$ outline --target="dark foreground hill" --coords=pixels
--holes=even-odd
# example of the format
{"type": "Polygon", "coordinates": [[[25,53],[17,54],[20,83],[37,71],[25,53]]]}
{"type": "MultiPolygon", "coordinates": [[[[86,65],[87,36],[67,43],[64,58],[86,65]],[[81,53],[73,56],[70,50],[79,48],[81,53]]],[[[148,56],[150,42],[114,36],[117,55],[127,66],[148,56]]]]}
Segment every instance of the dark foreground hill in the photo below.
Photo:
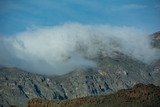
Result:
{"type": "Polygon", "coordinates": [[[37,99],[33,99],[28,102],[28,107],[159,107],[160,105],[160,88],[159,86],[155,86],[151,84],[147,85],[142,84],[138,84],[133,87],[134,88],[128,89],[126,89],[118,91],[117,93],[104,96],[98,96],[86,97],[69,100],[60,101],[56,100],[47,100],[37,99]]]}

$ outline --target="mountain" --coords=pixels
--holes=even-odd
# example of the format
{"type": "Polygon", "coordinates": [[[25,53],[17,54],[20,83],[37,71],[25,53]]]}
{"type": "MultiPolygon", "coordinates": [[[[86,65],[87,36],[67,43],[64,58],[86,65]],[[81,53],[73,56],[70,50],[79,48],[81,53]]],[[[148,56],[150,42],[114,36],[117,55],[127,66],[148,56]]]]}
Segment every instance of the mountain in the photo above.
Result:
{"type": "MultiPolygon", "coordinates": [[[[135,85],[139,83],[148,84],[153,84],[160,87],[160,59],[158,59],[149,65],[142,62],[136,59],[130,57],[122,53],[118,52],[114,52],[114,56],[112,57],[100,55],[98,58],[93,59],[97,64],[97,68],[84,67],[78,68],[74,70],[67,74],[58,76],[50,76],[35,74],[22,70],[18,68],[10,67],[4,67],[0,68],[0,107],[8,107],[14,105],[21,107],[27,107],[27,101],[36,98],[46,99],[51,100],[56,99],[61,100],[72,99],[89,96],[106,95],[114,93],[122,89],[129,89],[135,85]]],[[[158,37],[159,33],[155,33],[151,36],[153,41],[152,44],[153,48],[156,48],[160,46],[158,37]]]]}
{"type": "Polygon", "coordinates": [[[159,86],[155,86],[152,84],[146,85],[142,84],[138,84],[133,87],[134,88],[121,90],[113,94],[107,95],[96,96],[84,97],[75,99],[59,101],[60,100],[50,100],[36,99],[36,98],[29,101],[28,103],[28,107],[158,107],[160,104],[160,88],[159,86]]]}
{"type": "Polygon", "coordinates": [[[157,48],[160,48],[160,31],[158,32],[157,32],[151,35],[153,36],[151,36],[153,39],[152,45],[157,48]]]}

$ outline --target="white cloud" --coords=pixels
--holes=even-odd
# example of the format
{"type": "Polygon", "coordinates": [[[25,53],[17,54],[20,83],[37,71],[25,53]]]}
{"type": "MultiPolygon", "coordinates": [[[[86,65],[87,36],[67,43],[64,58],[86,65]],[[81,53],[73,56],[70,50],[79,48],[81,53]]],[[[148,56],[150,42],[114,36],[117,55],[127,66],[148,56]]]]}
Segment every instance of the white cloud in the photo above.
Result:
{"type": "Polygon", "coordinates": [[[134,4],[127,4],[129,5],[125,5],[120,8],[123,9],[143,9],[148,7],[146,5],[134,4]]]}
{"type": "Polygon", "coordinates": [[[62,74],[81,66],[96,66],[96,63],[90,59],[97,57],[100,52],[107,53],[111,57],[114,51],[118,51],[135,58],[144,62],[150,62],[160,56],[157,53],[158,50],[151,47],[150,45],[150,41],[148,38],[147,33],[132,27],[127,27],[123,26],[123,27],[104,25],[84,25],[77,23],[70,23],[64,25],[42,28],[38,28],[17,34],[17,35],[9,37],[1,38],[1,44],[4,43],[0,47],[0,53],[1,51],[0,60],[0,64],[3,65],[15,66],[32,71],[40,73],[53,74],[62,74]]]}
{"type": "Polygon", "coordinates": [[[135,4],[124,4],[126,5],[114,6],[110,6],[109,10],[114,11],[120,11],[129,10],[133,10],[144,9],[148,7],[147,5],[135,4]]]}
{"type": "Polygon", "coordinates": [[[154,8],[159,9],[160,9],[160,4],[156,4],[154,7],[154,8]]]}

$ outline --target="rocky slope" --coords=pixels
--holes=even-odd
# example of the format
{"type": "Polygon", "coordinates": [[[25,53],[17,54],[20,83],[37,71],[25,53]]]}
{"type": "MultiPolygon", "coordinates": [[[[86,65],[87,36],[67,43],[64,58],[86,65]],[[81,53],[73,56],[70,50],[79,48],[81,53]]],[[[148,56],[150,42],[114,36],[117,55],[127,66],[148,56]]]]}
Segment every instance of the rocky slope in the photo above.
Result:
{"type": "Polygon", "coordinates": [[[28,102],[28,107],[158,107],[160,104],[160,87],[155,86],[151,84],[148,85],[138,84],[133,87],[134,88],[129,89],[121,90],[116,93],[110,95],[100,96],[96,96],[79,98],[71,100],[67,100],[61,101],[55,100],[49,101],[51,100],[33,99],[28,102]]]}
{"type": "MultiPolygon", "coordinates": [[[[152,64],[148,65],[135,59],[129,57],[119,52],[115,52],[114,57],[105,56],[101,55],[99,57],[94,59],[97,63],[97,68],[78,68],[67,74],[59,76],[47,76],[35,74],[30,73],[17,68],[10,68],[4,67],[0,68],[0,107],[8,107],[11,105],[16,105],[20,107],[27,106],[27,101],[33,98],[39,98],[52,100],[53,99],[58,99],[62,100],[67,99],[72,99],[81,97],[99,95],[103,95],[112,93],[116,92],[121,89],[127,89],[132,87],[138,83],[148,84],[152,84],[160,86],[160,59],[158,59],[154,62],[152,64]]],[[[152,45],[156,48],[159,47],[157,40],[157,36],[153,35],[153,41],[156,41],[156,45],[152,45]]]]}
{"type": "Polygon", "coordinates": [[[153,40],[152,45],[157,48],[160,48],[160,31],[155,33],[152,35],[153,40]]]}

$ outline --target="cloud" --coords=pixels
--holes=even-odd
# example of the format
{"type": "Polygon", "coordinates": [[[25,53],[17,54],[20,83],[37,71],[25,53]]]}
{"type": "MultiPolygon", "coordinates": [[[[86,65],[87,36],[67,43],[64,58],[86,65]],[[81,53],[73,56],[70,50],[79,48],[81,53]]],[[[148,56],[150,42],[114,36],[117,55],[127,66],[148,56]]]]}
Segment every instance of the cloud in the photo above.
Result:
{"type": "Polygon", "coordinates": [[[134,4],[127,4],[129,5],[125,5],[120,8],[123,9],[144,9],[148,7],[146,5],[134,4]]]}
{"type": "Polygon", "coordinates": [[[31,71],[32,72],[48,74],[63,74],[68,72],[78,67],[87,66],[96,67],[96,62],[91,59],[98,58],[99,54],[104,53],[112,58],[114,52],[117,51],[136,59],[144,62],[149,63],[156,59],[160,57],[157,49],[150,47],[150,40],[147,33],[143,31],[137,29],[133,27],[120,26],[100,25],[85,25],[78,23],[65,23],[67,24],[56,26],[50,27],[36,28],[17,34],[13,36],[0,38],[0,65],[10,66],[14,66],[31,71]]]}
{"type": "Polygon", "coordinates": [[[153,6],[155,7],[153,8],[160,9],[160,4],[157,4],[153,6]]]}
{"type": "Polygon", "coordinates": [[[135,4],[124,4],[126,5],[116,6],[112,6],[111,5],[110,10],[115,11],[119,11],[132,10],[144,9],[148,7],[147,5],[135,4]]]}

